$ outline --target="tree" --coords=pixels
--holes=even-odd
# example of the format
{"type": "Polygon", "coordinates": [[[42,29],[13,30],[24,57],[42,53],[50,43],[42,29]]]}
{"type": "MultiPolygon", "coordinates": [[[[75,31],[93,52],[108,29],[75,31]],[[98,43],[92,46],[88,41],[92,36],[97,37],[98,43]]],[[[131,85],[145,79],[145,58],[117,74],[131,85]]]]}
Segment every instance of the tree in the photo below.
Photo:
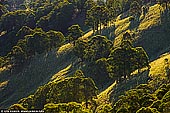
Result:
{"type": "MultiPolygon", "coordinates": [[[[20,100],[19,103],[20,104],[27,109],[43,109],[44,105],[48,104],[49,103],[57,103],[55,104],[62,103],[75,102],[80,103],[85,102],[87,108],[89,104],[90,101],[91,103],[92,98],[96,98],[97,94],[98,94],[98,90],[95,84],[91,78],[86,78],[82,76],[80,76],[74,75],[74,77],[70,77],[58,80],[59,81],[54,81],[50,82],[47,84],[38,88],[38,89],[34,94],[34,95],[28,97],[20,100]]],[[[79,70],[78,74],[80,72],[79,70]]]]}
{"type": "Polygon", "coordinates": [[[70,102],[66,103],[58,103],[60,104],[49,103],[45,105],[43,111],[50,113],[57,113],[66,112],[71,113],[69,112],[80,113],[92,113],[90,111],[84,108],[83,107],[81,104],[74,102],[70,102]]]}
{"type": "Polygon", "coordinates": [[[127,58],[127,54],[128,54],[126,50],[121,48],[118,48],[112,51],[111,52],[108,59],[109,67],[108,66],[109,72],[110,77],[118,79],[118,82],[119,80],[120,82],[123,75],[125,79],[126,78],[126,74],[130,72],[130,71],[129,67],[130,69],[129,61],[130,63],[128,56],[127,58]]]}
{"type": "Polygon", "coordinates": [[[90,10],[92,7],[96,5],[96,2],[93,0],[86,0],[86,1],[84,6],[86,10],[90,10]]]}
{"type": "Polygon", "coordinates": [[[75,74],[73,74],[77,77],[85,77],[83,72],[80,70],[76,70],[75,74]]]}
{"type": "Polygon", "coordinates": [[[87,12],[86,20],[86,24],[93,28],[94,33],[96,29],[98,34],[99,32],[101,35],[101,28],[102,24],[108,22],[109,18],[108,20],[109,16],[109,11],[105,6],[101,6],[97,5],[99,6],[94,6],[89,10],[87,12]]]}
{"type": "Polygon", "coordinates": [[[98,36],[93,36],[89,41],[89,43],[88,41],[89,45],[87,49],[86,47],[86,52],[85,56],[87,61],[95,61],[99,59],[104,57],[107,58],[110,52],[110,50],[112,46],[112,42],[105,37],[106,36],[96,35],[98,36]]]}
{"type": "Polygon", "coordinates": [[[133,1],[130,6],[130,13],[135,16],[136,16],[140,15],[141,11],[141,8],[138,2],[137,1],[133,1]]]}
{"type": "Polygon", "coordinates": [[[137,113],[161,113],[158,111],[156,110],[158,109],[146,107],[143,107],[136,112],[137,113]]]}
{"type": "Polygon", "coordinates": [[[33,34],[34,32],[32,29],[27,26],[23,26],[17,33],[16,36],[20,37],[20,39],[24,38],[24,36],[33,34]]]}
{"type": "Polygon", "coordinates": [[[50,42],[50,49],[54,47],[58,47],[62,45],[64,43],[65,39],[64,35],[60,32],[55,31],[51,30],[47,32],[46,33],[46,34],[50,41],[49,44],[50,42]]]}
{"type": "Polygon", "coordinates": [[[117,78],[118,76],[118,82],[124,75],[124,80],[128,75],[129,77],[130,73],[137,69],[139,69],[145,66],[147,66],[149,65],[148,58],[146,52],[142,49],[144,48],[133,48],[132,44],[128,41],[124,41],[122,42],[120,47],[116,48],[113,50],[111,52],[108,59],[109,67],[109,72],[111,77],[115,77],[117,78]]]}
{"type": "Polygon", "coordinates": [[[21,30],[21,27],[25,25],[26,26],[27,26],[26,23],[27,20],[28,22],[28,16],[33,13],[32,11],[20,10],[16,10],[18,11],[9,12],[3,15],[2,15],[0,23],[0,26],[2,30],[7,31],[9,32],[13,30],[13,31],[17,32],[20,28],[21,30]]]}
{"type": "Polygon", "coordinates": [[[131,34],[128,32],[127,32],[123,34],[123,40],[130,40],[131,38],[131,34]]]}
{"type": "Polygon", "coordinates": [[[1,4],[0,2],[0,17],[4,14],[8,12],[7,8],[6,8],[5,4],[1,4]]]}
{"type": "Polygon", "coordinates": [[[93,79],[97,81],[97,85],[100,85],[102,89],[103,87],[104,89],[104,84],[107,80],[107,82],[111,80],[110,79],[108,69],[109,64],[108,63],[106,58],[102,58],[98,59],[95,63],[95,65],[93,69],[94,73],[95,74],[93,74],[95,79],[93,79]]]}
{"type": "Polygon", "coordinates": [[[86,41],[78,39],[78,40],[75,41],[75,45],[73,50],[76,56],[78,56],[83,62],[85,59],[86,50],[85,52],[86,48],[87,50],[88,44],[86,41]]]}
{"type": "Polygon", "coordinates": [[[47,36],[45,32],[36,32],[32,35],[28,35],[27,40],[28,48],[31,54],[32,53],[34,55],[36,53],[40,54],[44,52],[49,50],[50,48],[50,40],[48,36],[47,36]]]}
{"type": "Polygon", "coordinates": [[[12,58],[11,58],[13,63],[15,64],[13,65],[22,65],[20,64],[24,63],[25,59],[26,59],[26,55],[22,49],[22,48],[18,46],[14,46],[12,49],[11,55],[12,53],[12,58]]]}
{"type": "Polygon", "coordinates": [[[161,5],[163,5],[165,2],[166,9],[167,11],[168,7],[169,0],[157,0],[157,2],[161,5]]]}
{"type": "Polygon", "coordinates": [[[107,0],[106,3],[107,7],[112,10],[109,11],[114,12],[114,16],[116,17],[118,15],[122,12],[123,8],[124,7],[122,2],[124,1],[124,0],[121,2],[122,1],[114,0],[107,0]]]}
{"type": "Polygon", "coordinates": [[[144,67],[148,67],[149,69],[149,59],[147,54],[143,48],[141,47],[136,47],[137,53],[137,57],[136,55],[137,59],[135,60],[137,60],[136,64],[137,63],[138,72],[140,72],[140,69],[144,67]]]}
{"type": "Polygon", "coordinates": [[[0,55],[0,68],[2,68],[5,64],[6,62],[3,56],[2,58],[0,55]]]}
{"type": "Polygon", "coordinates": [[[80,37],[83,36],[84,33],[83,32],[78,24],[74,25],[72,25],[72,26],[68,28],[68,33],[69,43],[71,41],[75,41],[76,40],[80,37]]]}

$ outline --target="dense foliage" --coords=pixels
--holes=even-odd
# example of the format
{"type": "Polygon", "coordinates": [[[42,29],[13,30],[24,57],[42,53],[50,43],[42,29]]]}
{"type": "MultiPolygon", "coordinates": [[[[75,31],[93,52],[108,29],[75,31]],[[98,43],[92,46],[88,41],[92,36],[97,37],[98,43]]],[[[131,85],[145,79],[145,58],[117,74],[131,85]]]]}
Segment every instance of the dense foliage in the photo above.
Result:
{"type": "Polygon", "coordinates": [[[92,77],[96,82],[98,85],[103,83],[103,81],[108,80],[108,76],[109,76],[115,80],[121,81],[122,78],[123,76],[125,81],[129,76],[130,74],[131,73],[137,69],[140,71],[141,68],[150,66],[149,65],[149,61],[148,57],[146,53],[142,47],[133,47],[131,43],[128,41],[127,40],[123,41],[120,47],[114,48],[112,42],[109,40],[104,36],[97,35],[97,36],[92,37],[88,42],[80,40],[76,41],[75,47],[74,49],[75,53],[86,65],[85,69],[87,69],[85,71],[89,76],[92,72],[94,76],[92,77]],[[92,69],[93,67],[93,71],[92,69]],[[102,80],[101,78],[102,76],[102,80]]]}
{"type": "MultiPolygon", "coordinates": [[[[75,102],[80,103],[84,102],[85,103],[85,107],[88,108],[92,105],[95,104],[93,101],[94,98],[96,98],[98,91],[98,90],[93,81],[91,78],[86,78],[82,76],[79,76],[78,72],[81,73],[83,72],[79,71],[75,73],[75,77],[70,77],[63,79],[55,81],[50,82],[47,84],[38,88],[38,90],[33,94],[35,95],[30,95],[29,97],[21,99],[18,103],[21,107],[22,105],[24,109],[43,109],[43,108],[48,111],[52,107],[48,107],[53,105],[53,109],[57,109],[55,106],[61,107],[62,109],[62,106],[66,106],[70,107],[66,104],[60,104],[58,103],[67,103],[72,106],[76,106],[75,107],[69,109],[80,109],[81,111],[80,105],[75,103],[70,103],[70,104],[67,102],[75,102]],[[49,103],[55,103],[53,104],[51,104],[49,103]],[[55,104],[58,104],[58,105],[56,105],[55,104]],[[46,105],[47,104],[49,105],[46,105]]],[[[12,108],[10,107],[14,108],[14,106],[9,107],[12,108]]]]}
{"type": "Polygon", "coordinates": [[[169,93],[170,89],[169,88],[170,84],[164,84],[159,87],[156,91],[149,86],[150,85],[144,84],[142,84],[138,86],[137,85],[136,89],[132,89],[126,92],[124,96],[123,94],[118,101],[114,104],[113,108],[114,112],[119,113],[119,112],[130,113],[144,113],[142,112],[151,113],[168,113],[170,111],[169,106],[170,106],[169,101],[169,93]]]}
{"type": "MultiPolygon", "coordinates": [[[[41,109],[46,112],[53,113],[73,112],[76,113],[94,113],[92,112],[107,113],[165,113],[170,111],[170,84],[167,83],[162,85],[158,84],[154,87],[149,84],[141,84],[135,88],[129,90],[124,93],[120,92],[122,95],[114,102],[107,97],[109,102],[103,106],[98,103],[98,88],[102,90],[115,81],[116,85],[123,84],[130,80],[132,72],[137,71],[139,76],[143,74],[141,70],[146,67],[149,73],[149,59],[145,50],[141,47],[136,47],[132,44],[136,37],[123,30],[119,46],[115,46],[113,41],[109,40],[107,36],[102,36],[102,29],[110,29],[109,26],[118,27],[117,23],[120,22],[119,20],[128,17],[129,24],[136,19],[138,23],[143,19],[140,20],[140,15],[144,15],[147,13],[149,5],[157,2],[161,5],[165,5],[165,12],[168,11],[168,0],[117,0],[108,0],[104,2],[103,0],[38,0],[26,0],[22,1],[16,0],[9,1],[5,0],[0,0],[0,68],[10,68],[10,76],[15,74],[12,70],[16,70],[20,71],[31,59],[37,55],[43,54],[58,48],[65,44],[71,45],[69,49],[74,55],[75,61],[71,61],[69,71],[60,78],[54,79],[44,85],[39,87],[34,94],[20,100],[19,100],[17,104],[10,105],[9,110],[20,110],[41,109]],[[92,35],[90,36],[82,36],[87,32],[84,32],[87,26],[92,30],[85,35],[92,35]],[[72,75],[73,71],[76,74],[72,75]]],[[[165,71],[166,77],[170,74],[169,61],[165,58],[165,71]]],[[[110,91],[106,96],[110,96],[114,89],[109,89],[110,91]]],[[[0,92],[3,85],[4,84],[0,84],[0,92]]],[[[135,29],[133,32],[140,32],[135,29]]],[[[64,56],[56,56],[59,58],[64,56]]]]}

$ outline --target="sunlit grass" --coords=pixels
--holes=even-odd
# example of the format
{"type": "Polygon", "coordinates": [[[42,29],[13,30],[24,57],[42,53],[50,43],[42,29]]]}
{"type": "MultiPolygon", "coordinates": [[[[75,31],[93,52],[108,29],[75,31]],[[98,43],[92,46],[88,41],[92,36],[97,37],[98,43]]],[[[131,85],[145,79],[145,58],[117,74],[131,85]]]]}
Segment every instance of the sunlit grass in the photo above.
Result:
{"type": "Polygon", "coordinates": [[[0,73],[8,68],[4,67],[2,68],[0,68],[0,73]]]}
{"type": "Polygon", "coordinates": [[[100,104],[104,104],[108,103],[110,98],[110,94],[112,93],[114,88],[116,84],[116,82],[115,82],[106,89],[100,93],[97,97],[97,103],[100,104]]]}
{"type": "Polygon", "coordinates": [[[68,44],[63,45],[58,49],[57,54],[58,55],[60,55],[66,53],[74,47],[75,46],[71,43],[66,43],[68,44]]]}
{"type": "MultiPolygon", "coordinates": [[[[132,17],[128,17],[121,20],[120,18],[116,20],[118,21],[115,22],[115,35],[116,37],[114,41],[114,46],[119,46],[120,42],[121,44],[122,38],[124,33],[128,30],[131,32],[133,32],[140,33],[141,31],[147,30],[148,30],[153,27],[156,26],[158,26],[161,22],[161,12],[162,14],[164,10],[163,7],[158,4],[155,5],[150,7],[148,11],[145,16],[143,14],[143,21],[142,19],[140,23],[139,21],[139,25],[132,29],[130,29],[131,23],[130,18],[132,17]],[[139,32],[134,31],[134,30],[140,31],[139,32]]],[[[133,20],[136,21],[138,20],[133,20]]]]}
{"type": "Polygon", "coordinates": [[[156,25],[160,24],[161,20],[161,14],[163,11],[162,5],[161,7],[159,4],[157,4],[155,5],[150,7],[148,12],[146,14],[144,18],[141,22],[138,28],[138,30],[141,30],[139,31],[144,30],[145,30],[150,28],[156,25]]]}
{"type": "Polygon", "coordinates": [[[120,43],[121,43],[123,35],[127,30],[129,31],[129,29],[128,29],[130,25],[132,23],[129,21],[130,20],[128,19],[132,17],[128,17],[127,18],[120,20],[119,20],[115,22],[115,26],[116,30],[115,28],[115,33],[114,33],[116,38],[114,40],[114,44],[115,48],[117,45],[118,47],[120,43]]]}
{"type": "Polygon", "coordinates": [[[61,80],[59,79],[65,78],[68,73],[68,72],[72,65],[71,64],[69,65],[65,68],[61,70],[54,75],[52,76],[51,80],[54,81],[61,80]]]}
{"type": "Polygon", "coordinates": [[[6,85],[7,87],[7,85],[9,81],[3,81],[5,82],[1,82],[0,85],[0,90],[2,90],[6,85]]]}
{"type": "Polygon", "coordinates": [[[165,77],[166,73],[165,72],[165,59],[168,59],[168,63],[170,64],[170,54],[167,53],[162,55],[161,54],[160,58],[150,63],[151,68],[150,71],[150,75],[154,77],[154,76],[158,76],[165,77]]]}
{"type": "Polygon", "coordinates": [[[129,18],[131,17],[128,17],[122,20],[118,20],[120,21],[115,22],[115,28],[116,26],[115,35],[117,36],[121,34],[122,32],[127,30],[130,24],[129,18]]]}

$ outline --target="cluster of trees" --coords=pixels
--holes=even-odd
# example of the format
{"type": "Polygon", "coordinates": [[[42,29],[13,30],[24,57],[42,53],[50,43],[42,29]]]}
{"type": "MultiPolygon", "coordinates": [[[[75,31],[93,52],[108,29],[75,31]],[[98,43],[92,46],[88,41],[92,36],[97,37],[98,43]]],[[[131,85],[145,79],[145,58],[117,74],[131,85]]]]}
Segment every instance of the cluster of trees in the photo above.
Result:
{"type": "Polygon", "coordinates": [[[59,47],[60,46],[64,43],[65,39],[64,35],[60,32],[55,31],[51,30],[47,32],[44,31],[40,28],[32,29],[26,26],[24,26],[18,31],[17,36],[18,37],[22,37],[18,39],[20,39],[15,46],[13,46],[11,50],[6,56],[1,58],[4,62],[1,62],[1,66],[3,67],[5,65],[10,64],[14,66],[15,67],[19,66],[25,62],[28,59],[32,57],[36,54],[40,54],[44,52],[47,52],[53,48],[59,47]],[[25,38],[22,38],[23,37],[25,38]]]}
{"type": "MultiPolygon", "coordinates": [[[[84,108],[88,108],[93,105],[95,105],[93,99],[97,97],[98,92],[98,88],[95,85],[95,84],[91,78],[85,78],[82,72],[83,71],[77,70],[73,77],[69,77],[55,81],[50,82],[47,84],[38,88],[38,90],[33,94],[35,95],[30,95],[29,97],[21,99],[18,103],[17,105],[22,106],[22,108],[27,109],[43,109],[43,108],[47,111],[53,111],[64,110],[62,111],[69,110],[75,110],[80,109],[78,110],[83,110],[81,105],[80,104],[80,103],[84,102],[84,108]],[[55,103],[53,104],[48,104],[50,103],[55,103]],[[64,104],[59,104],[62,103],[64,104]]],[[[13,105],[9,108],[11,109],[16,106],[13,105]]]]}
{"type": "Polygon", "coordinates": [[[168,113],[170,110],[170,101],[169,103],[170,97],[170,84],[164,84],[159,87],[155,92],[152,87],[151,87],[147,84],[142,84],[133,89],[132,89],[126,92],[125,95],[120,96],[120,98],[113,106],[113,111],[117,113],[123,112],[126,113],[161,113],[168,113]]]}
{"type": "MultiPolygon", "coordinates": [[[[105,25],[116,16],[121,13],[126,4],[131,3],[133,2],[129,0],[125,2],[126,1],[108,0],[107,2],[99,1],[96,2],[92,0],[80,0],[68,1],[56,0],[52,1],[48,0],[43,1],[37,0],[38,1],[23,1],[23,3],[18,2],[20,1],[15,1],[15,3],[21,4],[25,4],[26,8],[25,9],[19,8],[23,10],[13,10],[2,15],[0,19],[0,30],[1,34],[4,33],[0,37],[1,53],[0,51],[1,56],[4,56],[11,51],[15,56],[16,50],[21,54],[26,50],[22,49],[25,47],[17,48],[19,47],[13,47],[19,45],[16,43],[25,43],[26,41],[19,40],[24,38],[24,36],[23,35],[19,36],[17,35],[18,31],[23,32],[20,30],[23,26],[27,26],[33,29],[38,28],[42,28],[44,32],[45,31],[47,32],[51,30],[51,29],[57,31],[61,31],[64,33],[66,33],[68,27],[68,40],[71,41],[75,40],[84,34],[78,25],[74,25],[69,28],[69,24],[79,13],[87,11],[86,24],[93,28],[93,31],[97,30],[98,33],[102,33],[101,32],[102,25],[105,25]],[[32,3],[28,5],[28,2],[32,3]]],[[[43,32],[41,33],[35,33],[33,37],[37,37],[36,40],[32,40],[35,39],[30,37],[32,36],[26,37],[30,40],[28,40],[28,45],[31,44],[30,49],[34,49],[31,51],[32,50],[28,50],[26,51],[30,51],[25,53],[33,54],[36,52],[42,53],[45,50],[50,47],[45,48],[40,45],[46,45],[51,46],[51,45],[47,43],[54,43],[46,38],[44,39],[47,41],[40,41],[43,43],[39,44],[34,44],[38,41],[42,40],[41,37],[46,37],[43,32]],[[39,47],[37,46],[42,47],[41,50],[37,50],[34,48],[38,48],[39,47]]],[[[7,1],[3,0],[2,2],[1,0],[1,5],[4,6],[9,3],[7,1]]],[[[0,10],[3,14],[4,10],[4,9],[0,10]]],[[[21,56],[24,57],[25,55],[21,56]]]]}
{"type": "Polygon", "coordinates": [[[86,25],[87,25],[93,28],[93,32],[95,32],[96,29],[98,34],[99,32],[101,35],[101,30],[102,24],[107,24],[110,18],[111,19],[110,17],[109,19],[109,10],[104,6],[96,6],[98,5],[94,6],[89,10],[87,11],[86,20],[86,25]]]}
{"type": "Polygon", "coordinates": [[[68,33],[67,40],[70,42],[74,41],[72,42],[74,42],[79,38],[82,36],[83,36],[84,33],[78,24],[74,25],[73,25],[68,28],[68,33]]]}
{"type": "Polygon", "coordinates": [[[43,111],[47,112],[48,113],[55,113],[66,112],[81,113],[90,113],[92,112],[88,109],[82,108],[84,107],[80,104],[75,102],[71,102],[67,103],[63,103],[55,104],[51,103],[53,104],[49,103],[51,104],[46,104],[44,107],[43,111]]]}
{"type": "MultiPolygon", "coordinates": [[[[110,25],[108,23],[113,20],[120,14],[124,12],[129,12],[127,13],[131,16],[138,17],[141,15],[142,6],[146,4],[152,2],[149,0],[144,0],[146,1],[140,0],[110,0],[106,0],[106,2],[105,2],[101,0],[97,0],[96,2],[89,0],[85,3],[87,3],[88,1],[89,5],[86,5],[87,9],[86,18],[85,24],[93,28],[94,33],[95,31],[96,30],[98,34],[101,34],[101,31],[102,25],[106,26],[110,25]]],[[[161,3],[162,3],[166,2],[162,0],[161,3]]],[[[153,3],[153,0],[152,1],[153,3]]],[[[156,1],[155,2],[156,4],[156,1]]]]}
{"type": "Polygon", "coordinates": [[[13,32],[11,31],[16,32],[23,26],[28,26],[32,28],[36,27],[35,26],[34,23],[35,25],[34,19],[35,15],[33,11],[29,10],[18,10],[10,12],[4,14],[4,15],[1,16],[0,21],[0,29],[1,33],[2,31],[13,32]]]}
{"type": "Polygon", "coordinates": [[[3,1],[1,0],[0,3],[0,16],[1,16],[6,13],[8,12],[7,5],[7,1],[3,1]]]}
{"type": "Polygon", "coordinates": [[[71,112],[80,113],[78,112],[87,113],[91,113],[97,111],[97,112],[110,113],[145,113],[168,113],[170,110],[170,84],[166,83],[167,84],[163,84],[157,88],[156,89],[149,84],[141,84],[135,88],[129,90],[125,92],[125,94],[120,96],[118,101],[111,103],[106,104],[103,106],[98,106],[93,98],[96,98],[97,94],[97,89],[92,79],[83,77],[82,71],[78,71],[76,75],[73,77],[66,78],[55,82],[51,82],[39,88],[34,94],[35,95],[30,95],[29,97],[21,99],[17,104],[12,105],[8,108],[11,110],[17,109],[18,110],[43,109],[44,111],[53,113],[58,112],[71,112]],[[84,104],[84,106],[82,102],[86,103],[84,104]]]}
{"type": "MultiPolygon", "coordinates": [[[[63,31],[67,29],[69,25],[68,22],[71,22],[72,18],[73,20],[73,16],[75,12],[75,10],[74,5],[68,2],[61,2],[57,4],[48,14],[41,17],[39,19],[36,24],[37,27],[41,27],[43,30],[47,31],[51,29],[59,30],[60,31],[65,32],[63,31]]],[[[38,12],[41,13],[42,13],[42,11],[38,12]]],[[[49,8],[52,6],[48,6],[49,8]]]]}
{"type": "MultiPolygon", "coordinates": [[[[65,33],[66,33],[67,29],[70,25],[69,24],[73,19],[74,15],[77,15],[77,13],[80,9],[80,5],[83,5],[84,1],[80,4],[81,0],[73,1],[66,1],[58,0],[52,1],[48,0],[44,1],[37,0],[33,2],[34,1],[11,1],[1,0],[0,3],[1,10],[0,13],[1,14],[0,21],[0,46],[1,46],[0,50],[1,59],[2,62],[0,63],[2,68],[5,64],[11,63],[17,65],[22,63],[25,59],[29,58],[35,54],[36,53],[41,53],[51,49],[51,48],[60,46],[63,42],[65,40],[63,34],[60,32],[55,32],[57,31],[61,31],[65,33]],[[14,7],[10,10],[8,8],[10,7],[14,7]],[[29,6],[28,2],[32,3],[29,6]],[[20,7],[19,4],[24,4],[20,7]],[[79,2],[79,6],[77,6],[78,4],[79,2]],[[24,6],[25,8],[22,7],[24,6]],[[35,30],[30,30],[33,29],[35,30]],[[30,36],[25,36],[28,35],[30,36]]],[[[75,38],[74,34],[69,38],[75,38]]],[[[85,6],[81,6],[82,9],[85,6]]]]}
{"type": "MultiPolygon", "coordinates": [[[[88,6],[88,9],[86,15],[86,19],[85,24],[91,27],[92,29],[93,27],[93,31],[94,33],[96,29],[97,31],[98,32],[96,33],[101,34],[101,31],[102,25],[107,26],[108,26],[109,21],[113,20],[116,16],[122,12],[122,8],[123,6],[122,2],[121,2],[117,0],[108,0],[105,2],[101,0],[97,0],[97,2],[91,2],[92,5],[88,6]]],[[[89,2],[91,0],[87,1],[89,2]]]]}
{"type": "MultiPolygon", "coordinates": [[[[67,28],[73,24],[74,23],[75,23],[74,19],[81,13],[86,11],[85,4],[86,0],[73,0],[75,1],[69,0],[53,0],[55,1],[47,0],[40,0],[32,1],[28,0],[22,1],[24,3],[19,3],[19,1],[17,0],[11,2],[16,2],[13,4],[21,4],[28,5],[24,7],[26,8],[18,8],[14,10],[8,10],[7,5],[9,1],[4,0],[0,0],[0,8],[1,6],[0,13],[1,17],[0,18],[0,47],[1,45],[0,52],[1,50],[0,55],[3,56],[7,54],[12,48],[14,46],[15,46],[19,39],[16,35],[19,29],[20,30],[23,26],[27,26],[33,29],[37,28],[41,28],[45,31],[53,30],[62,32],[63,34],[67,33],[67,28]],[[1,35],[2,33],[3,31],[3,35],[1,35]],[[30,1],[30,4],[26,4],[29,3],[30,1]]],[[[77,24],[83,24],[83,18],[81,22],[77,22],[77,24]]],[[[86,5],[90,4],[87,1],[86,5]]],[[[12,4],[14,3],[10,3],[8,4],[12,4]]]]}
{"type": "Polygon", "coordinates": [[[137,69],[138,69],[140,73],[140,69],[144,67],[149,67],[149,61],[148,57],[146,53],[142,47],[133,47],[130,41],[126,40],[123,41],[120,46],[120,47],[113,48],[113,43],[104,36],[96,35],[98,36],[94,36],[88,41],[78,40],[76,41],[74,49],[75,55],[77,55],[85,65],[84,70],[87,75],[93,74],[92,78],[98,83],[101,85],[104,82],[99,82],[100,80],[104,80],[108,79],[108,76],[112,77],[115,80],[122,81],[123,77],[126,80],[133,71],[137,69]]]}

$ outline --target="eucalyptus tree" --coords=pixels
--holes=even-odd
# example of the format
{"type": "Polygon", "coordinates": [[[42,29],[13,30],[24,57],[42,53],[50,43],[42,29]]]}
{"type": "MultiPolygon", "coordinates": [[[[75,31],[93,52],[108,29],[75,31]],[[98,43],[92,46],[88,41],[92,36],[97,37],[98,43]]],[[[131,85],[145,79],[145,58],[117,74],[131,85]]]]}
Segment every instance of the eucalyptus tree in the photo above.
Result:
{"type": "Polygon", "coordinates": [[[89,10],[87,12],[86,20],[86,24],[93,28],[94,31],[97,30],[97,33],[101,34],[101,32],[102,24],[107,23],[109,19],[109,11],[107,7],[103,6],[96,5],[98,6],[94,6],[89,10]]]}

